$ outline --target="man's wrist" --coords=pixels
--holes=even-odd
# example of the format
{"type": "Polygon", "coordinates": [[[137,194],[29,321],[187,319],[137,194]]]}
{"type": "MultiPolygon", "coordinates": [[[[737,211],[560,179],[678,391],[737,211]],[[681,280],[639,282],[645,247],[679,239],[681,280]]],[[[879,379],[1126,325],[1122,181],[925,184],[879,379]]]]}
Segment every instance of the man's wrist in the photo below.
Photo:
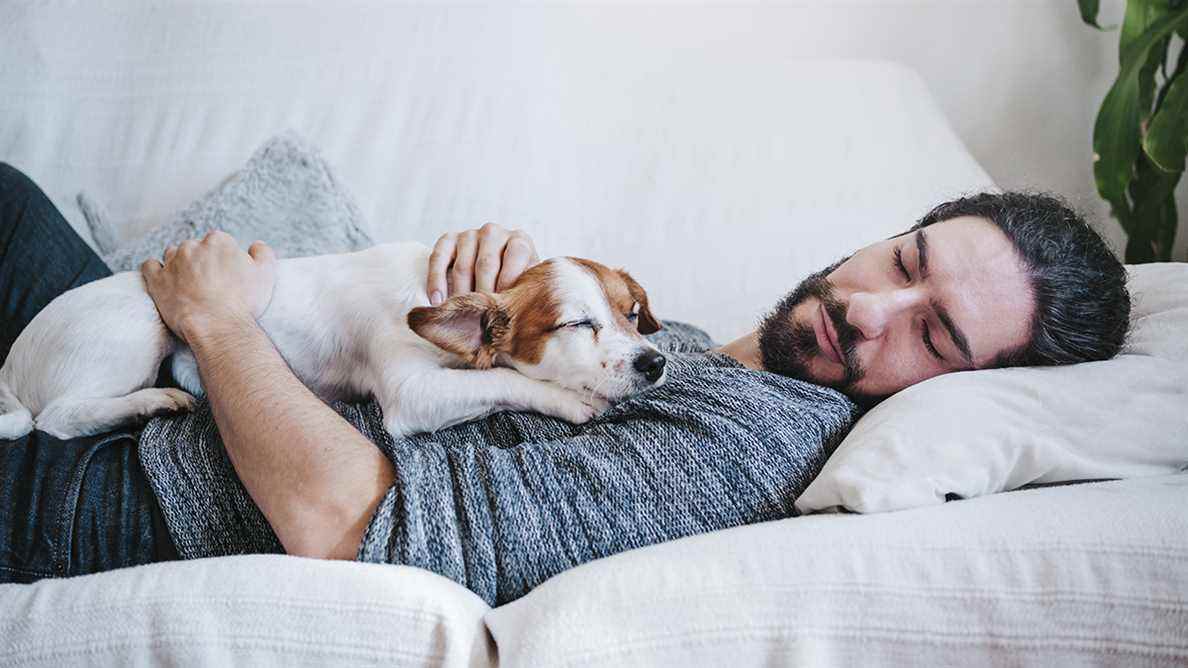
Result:
{"type": "Polygon", "coordinates": [[[255,319],[249,315],[233,312],[204,312],[188,316],[178,322],[178,334],[191,348],[195,350],[228,337],[256,331],[261,331],[255,319]]]}

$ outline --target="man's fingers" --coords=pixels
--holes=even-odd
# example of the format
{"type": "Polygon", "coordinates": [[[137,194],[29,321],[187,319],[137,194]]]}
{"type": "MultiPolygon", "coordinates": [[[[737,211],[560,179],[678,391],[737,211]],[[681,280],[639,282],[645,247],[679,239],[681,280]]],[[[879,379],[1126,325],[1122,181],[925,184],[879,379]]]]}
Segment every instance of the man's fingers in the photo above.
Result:
{"type": "Polygon", "coordinates": [[[214,230],[206,234],[202,241],[204,243],[219,243],[234,242],[234,237],[225,231],[219,230],[214,230]]]}
{"type": "Polygon", "coordinates": [[[444,300],[448,292],[447,279],[447,271],[454,258],[457,240],[457,235],[452,233],[446,233],[439,238],[430,255],[427,282],[427,291],[432,305],[438,305],[444,300]]]}
{"type": "Polygon", "coordinates": [[[456,253],[452,267],[449,272],[448,280],[450,296],[473,291],[473,271],[477,252],[478,236],[477,232],[473,230],[468,230],[459,235],[456,253]]]}
{"type": "Polygon", "coordinates": [[[509,288],[527,268],[536,262],[536,256],[535,251],[531,244],[518,237],[513,236],[508,242],[503,253],[502,266],[497,283],[496,290],[501,291],[509,288]]]}
{"type": "Polygon", "coordinates": [[[157,273],[163,269],[162,263],[153,257],[144,261],[140,266],[140,271],[142,275],[147,281],[155,277],[157,273]]]}
{"type": "Polygon", "coordinates": [[[163,259],[164,263],[167,263],[173,258],[177,251],[177,247],[173,245],[169,245],[165,250],[163,255],[163,259]]]}
{"type": "Polygon", "coordinates": [[[516,229],[511,232],[509,240],[509,244],[513,241],[517,244],[524,246],[529,257],[529,265],[540,262],[537,251],[531,237],[520,229],[516,229]]]}
{"type": "Polygon", "coordinates": [[[269,265],[276,262],[276,258],[274,250],[264,242],[257,240],[250,245],[248,253],[256,263],[260,264],[269,265]]]}
{"type": "Polygon", "coordinates": [[[496,280],[500,270],[505,246],[508,240],[508,232],[501,227],[488,222],[479,231],[479,239],[477,257],[474,267],[474,286],[477,291],[495,292],[496,280]]]}

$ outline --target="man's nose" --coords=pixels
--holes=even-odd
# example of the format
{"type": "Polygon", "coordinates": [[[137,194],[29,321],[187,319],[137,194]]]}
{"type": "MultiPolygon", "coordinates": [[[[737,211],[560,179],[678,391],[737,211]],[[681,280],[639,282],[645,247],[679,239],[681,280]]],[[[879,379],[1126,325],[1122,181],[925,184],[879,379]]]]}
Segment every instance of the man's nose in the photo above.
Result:
{"type": "Polygon", "coordinates": [[[902,315],[916,309],[926,298],[920,290],[914,287],[868,292],[856,292],[851,294],[846,313],[846,321],[860,332],[865,339],[873,339],[882,336],[889,325],[902,315]]]}

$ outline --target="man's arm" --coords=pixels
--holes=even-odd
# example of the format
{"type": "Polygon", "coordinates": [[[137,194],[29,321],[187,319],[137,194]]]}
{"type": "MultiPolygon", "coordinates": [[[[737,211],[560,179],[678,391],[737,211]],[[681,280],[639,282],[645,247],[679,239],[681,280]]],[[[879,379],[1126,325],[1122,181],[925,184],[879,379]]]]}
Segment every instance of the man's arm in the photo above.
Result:
{"type": "Polygon", "coordinates": [[[251,320],[219,321],[191,330],[186,338],[193,349],[223,443],[237,474],[290,555],[353,560],[372,513],[395,477],[387,456],[308,390],[293,374],[263,331],[251,320]]]}
{"type": "Polygon", "coordinates": [[[189,241],[166,250],[163,264],[152,259],[141,266],[147,288],[167,326],[192,348],[224,444],[236,472],[289,554],[315,557],[353,559],[372,512],[395,477],[390,462],[379,450],[299,382],[256,322],[270,300],[275,277],[275,260],[270,249],[259,241],[244,254],[229,235],[214,232],[201,242],[189,241]]]}

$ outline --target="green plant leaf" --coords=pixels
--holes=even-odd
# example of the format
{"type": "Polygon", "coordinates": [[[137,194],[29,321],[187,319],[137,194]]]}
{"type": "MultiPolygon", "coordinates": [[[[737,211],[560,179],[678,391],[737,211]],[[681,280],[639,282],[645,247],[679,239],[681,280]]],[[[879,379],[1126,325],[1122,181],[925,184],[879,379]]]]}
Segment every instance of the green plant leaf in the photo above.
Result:
{"type": "Polygon", "coordinates": [[[1084,23],[1100,30],[1103,28],[1097,22],[1097,17],[1099,10],[1099,0],[1078,0],[1078,3],[1081,17],[1084,23]]]}
{"type": "Polygon", "coordinates": [[[1181,177],[1181,171],[1169,172],[1162,170],[1144,154],[1140,154],[1136,163],[1134,177],[1129,188],[1130,199],[1133,203],[1133,209],[1128,219],[1129,225],[1126,261],[1130,263],[1148,262],[1170,258],[1171,246],[1177,224],[1174,197],[1174,190],[1181,177]]]}
{"type": "Polygon", "coordinates": [[[1119,48],[1119,57],[1155,23],[1173,10],[1169,0],[1127,0],[1120,37],[1119,48]]]}
{"type": "Polygon", "coordinates": [[[1188,152],[1188,75],[1180,71],[1165,88],[1166,92],[1148,126],[1147,131],[1142,141],[1142,147],[1156,167],[1165,172],[1182,172],[1185,168],[1185,156],[1188,152]]]}
{"type": "Polygon", "coordinates": [[[1143,239],[1132,235],[1128,237],[1125,249],[1125,262],[1128,264],[1139,264],[1143,263],[1154,262],[1155,260],[1151,246],[1143,239]]]}
{"type": "Polygon", "coordinates": [[[1178,216],[1177,205],[1173,194],[1168,197],[1165,203],[1162,222],[1156,237],[1158,253],[1158,260],[1162,262],[1170,262],[1174,246],[1178,222],[1178,216]]]}
{"type": "MultiPolygon", "coordinates": [[[[1119,42],[1119,56],[1120,60],[1129,48],[1156,22],[1172,11],[1170,0],[1129,0],[1126,4],[1126,9],[1119,42]]],[[[1142,122],[1149,118],[1152,108],[1156,88],[1155,75],[1165,63],[1170,40],[1169,34],[1154,45],[1147,54],[1146,59],[1138,74],[1139,88],[1139,108],[1142,122]]]]}
{"type": "Polygon", "coordinates": [[[1156,43],[1149,51],[1145,62],[1138,75],[1139,87],[1139,95],[1138,106],[1140,113],[1140,125],[1151,118],[1156,90],[1156,82],[1155,75],[1164,65],[1170,43],[1170,35],[1156,43]]]}
{"type": "MultiPolygon", "coordinates": [[[[1165,85],[1161,86],[1154,103],[1155,110],[1159,109],[1168,93],[1169,89],[1169,83],[1188,68],[1188,49],[1180,48],[1176,64],[1171,74],[1167,74],[1166,69],[1166,60],[1163,68],[1165,85]]],[[[1176,35],[1183,41],[1188,42],[1185,32],[1181,29],[1176,31],[1176,35]]]]}
{"type": "MultiPolygon", "coordinates": [[[[1140,109],[1141,97],[1140,75],[1148,62],[1151,49],[1162,43],[1173,31],[1188,25],[1188,8],[1163,16],[1151,23],[1142,34],[1132,38],[1122,50],[1119,75],[1104,99],[1095,122],[1093,146],[1095,155],[1094,173],[1098,191],[1110,204],[1115,213],[1129,233],[1126,222],[1126,194],[1133,176],[1135,162],[1140,152],[1141,124],[1149,110],[1140,109]]],[[[1134,4],[1135,0],[1128,3],[1128,20],[1130,16],[1129,5],[1134,4]]]]}

